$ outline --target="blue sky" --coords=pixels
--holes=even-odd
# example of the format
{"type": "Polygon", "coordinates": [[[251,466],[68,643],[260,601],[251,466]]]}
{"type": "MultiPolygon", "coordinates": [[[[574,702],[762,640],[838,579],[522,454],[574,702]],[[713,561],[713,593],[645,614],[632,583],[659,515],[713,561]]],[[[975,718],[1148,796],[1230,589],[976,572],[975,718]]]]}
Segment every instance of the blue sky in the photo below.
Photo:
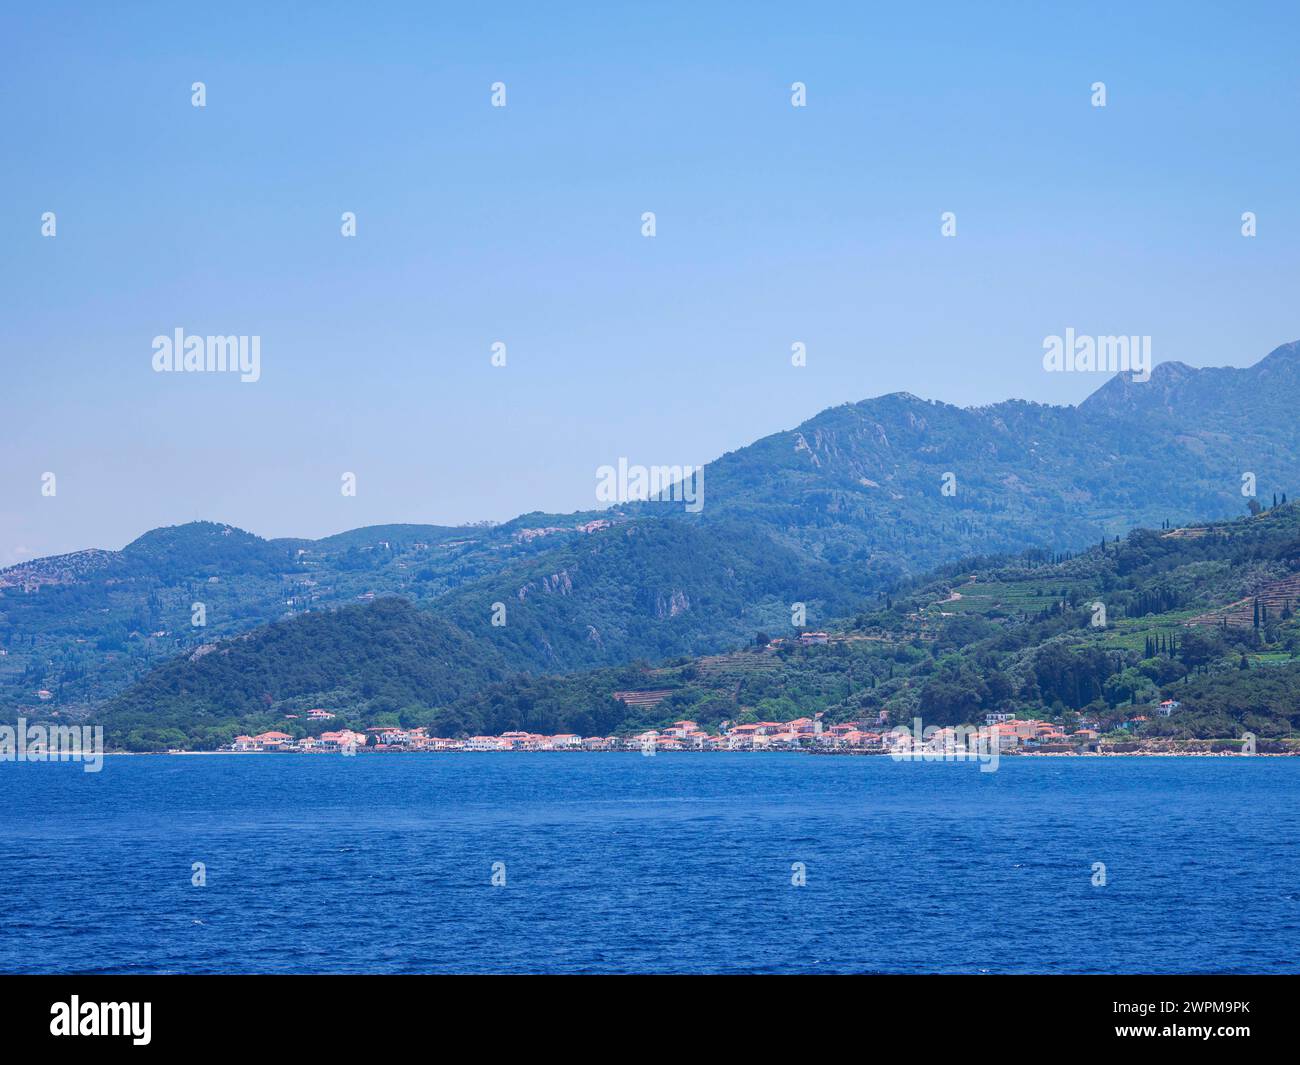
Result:
{"type": "Polygon", "coordinates": [[[1094,4],[776,5],[573,5],[362,5],[46,5],[0,14],[0,335],[4,462],[0,464],[0,564],[81,547],[118,547],[149,528],[203,517],[263,534],[317,536],[380,521],[454,522],[593,507],[596,467],[609,462],[700,463],[840,403],[900,390],[968,406],[1010,397],[1078,403],[1105,378],[1042,372],[1042,338],[1064,332],[1150,335],[1156,361],[1245,366],[1300,334],[1296,313],[1300,82],[1293,52],[1300,17],[1285,5],[1094,4]],[[152,338],[180,327],[188,333],[260,335],[261,380],[152,372],[152,338]],[[358,237],[340,236],[341,212],[357,212],[358,237]],[[957,213],[958,236],[940,237],[941,212],[957,213]],[[807,83],[808,107],[790,107],[793,81],[807,83]],[[1239,235],[1245,210],[1257,212],[1259,236],[1239,235]],[[341,472],[358,474],[356,498],[340,495],[341,472]],[[507,367],[489,365],[492,342],[507,343],[507,367]],[[57,237],[41,237],[42,212],[57,212],[57,237]],[[1106,82],[1107,107],[1090,106],[1092,82],[1106,82]],[[641,237],[641,212],[656,212],[657,236],[641,237]],[[190,106],[192,82],[207,84],[207,107],[190,106]],[[793,342],[807,344],[808,366],[789,365],[793,342]],[[489,105],[494,81],[507,84],[507,107],[489,105]],[[57,474],[57,496],[41,496],[43,472],[57,474]]]}

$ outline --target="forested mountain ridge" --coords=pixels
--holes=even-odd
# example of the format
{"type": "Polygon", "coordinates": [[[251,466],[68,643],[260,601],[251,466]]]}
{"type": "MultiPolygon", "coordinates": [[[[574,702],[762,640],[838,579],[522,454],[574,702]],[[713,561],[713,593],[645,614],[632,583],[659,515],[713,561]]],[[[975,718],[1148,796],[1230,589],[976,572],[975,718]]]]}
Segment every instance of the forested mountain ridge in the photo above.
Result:
{"type": "Polygon", "coordinates": [[[826,410],[791,430],[771,435],[707,464],[701,513],[686,514],[679,503],[634,503],[572,515],[529,514],[499,526],[374,526],[319,539],[264,539],[220,523],[200,522],[149,532],[120,551],[89,551],[33,561],[0,572],[0,715],[57,708],[82,714],[177,652],[274,621],[394,594],[440,610],[466,633],[490,624],[492,603],[505,603],[514,623],[491,634],[509,669],[558,672],[719,649],[750,629],[783,623],[795,603],[805,603],[811,624],[845,609],[845,603],[960,557],[1032,549],[1059,552],[1134,528],[1239,514],[1246,504],[1242,479],[1249,475],[1264,503],[1300,482],[1300,440],[1292,412],[1300,398],[1300,344],[1288,344],[1246,369],[1200,369],[1164,362],[1145,383],[1118,374],[1077,408],[1014,401],[967,410],[898,393],[826,410]]]}
{"type": "Polygon", "coordinates": [[[434,526],[382,526],[356,530],[319,540],[265,539],[221,523],[201,522],[151,531],[119,551],[88,551],[39,559],[0,571],[0,716],[38,712],[42,704],[82,713],[179,651],[268,623],[394,594],[429,602],[455,587],[518,560],[545,553],[556,541],[584,536],[576,519],[531,514],[505,525],[478,525],[452,529],[434,526]],[[537,528],[555,529],[542,537],[528,533],[537,528]]]}
{"type": "Polygon", "coordinates": [[[1053,557],[1039,553],[968,560],[862,600],[857,610],[827,624],[828,643],[803,645],[789,623],[738,640],[724,653],[609,666],[564,674],[519,673],[503,665],[511,621],[471,634],[449,621],[396,599],[319,614],[224,642],[207,654],[174,659],[112,702],[100,717],[112,742],[134,749],[214,746],[244,732],[279,729],[298,736],[336,727],[423,726],[440,736],[495,734],[514,729],[548,733],[625,734],[687,717],[711,729],[723,722],[780,721],[821,712],[827,722],[923,719],[927,725],[982,723],[987,713],[1011,713],[1138,735],[1230,738],[1247,729],[1264,738],[1287,737],[1300,723],[1300,631],[1291,602],[1277,598],[1243,622],[1233,604],[1292,584],[1300,573],[1300,506],[1288,503],[1236,521],[1132,532],[1124,539],[1053,557]],[[664,697],[649,707],[627,704],[614,694],[629,691],[655,691],[664,697]],[[327,725],[302,721],[303,711],[320,705],[339,715],[327,725]],[[1182,707],[1166,718],[1153,709],[1160,698],[1179,699],[1182,707]]]}
{"type": "Polygon", "coordinates": [[[708,513],[761,521],[784,537],[834,559],[870,559],[873,565],[916,574],[960,553],[1079,545],[1104,532],[1113,535],[1137,527],[1241,514],[1243,474],[1252,473],[1262,499],[1300,482],[1300,450],[1294,410],[1300,398],[1300,342],[1282,346],[1252,367],[1193,369],[1177,362],[1157,365],[1148,381],[1134,381],[1132,374],[1117,374],[1078,407],[1057,407],[1015,400],[984,407],[960,408],[899,393],[829,409],[796,428],[723,456],[707,467],[708,513]]]}

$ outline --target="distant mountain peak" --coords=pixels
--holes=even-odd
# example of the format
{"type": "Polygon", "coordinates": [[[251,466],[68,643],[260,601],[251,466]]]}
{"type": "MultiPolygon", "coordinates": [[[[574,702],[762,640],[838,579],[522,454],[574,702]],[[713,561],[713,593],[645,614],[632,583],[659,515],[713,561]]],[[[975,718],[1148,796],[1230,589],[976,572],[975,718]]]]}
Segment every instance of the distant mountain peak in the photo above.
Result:
{"type": "Polygon", "coordinates": [[[271,542],[230,524],[206,521],[195,521],[180,525],[157,528],[142,535],[122,549],[120,556],[127,564],[157,568],[158,572],[172,577],[215,575],[219,572],[282,571],[289,567],[289,549],[285,544],[271,542]]]}
{"type": "Polygon", "coordinates": [[[1198,411],[1216,410],[1232,419],[1271,401],[1292,401],[1278,389],[1300,385],[1300,340],[1279,346],[1258,362],[1246,367],[1194,367],[1175,359],[1154,365],[1149,380],[1139,380],[1130,372],[1116,374],[1080,404],[1079,411],[1093,416],[1171,412],[1178,408],[1195,422],[1198,411]]]}
{"type": "MultiPolygon", "coordinates": [[[[1157,377],[1165,377],[1182,378],[1187,376],[1194,375],[1200,371],[1188,364],[1179,360],[1168,360],[1157,364],[1152,368],[1151,375],[1153,379],[1157,377]]],[[[1127,372],[1126,376],[1133,378],[1132,372],[1127,372]]]]}
{"type": "Polygon", "coordinates": [[[262,540],[256,535],[226,523],[196,520],[176,525],[159,527],[146,532],[122,549],[127,552],[141,548],[190,543],[200,543],[209,539],[219,537],[236,537],[243,539],[262,540]]]}
{"type": "Polygon", "coordinates": [[[1260,369],[1267,367],[1272,367],[1282,364],[1300,364],[1300,340],[1278,346],[1254,367],[1260,369]]]}

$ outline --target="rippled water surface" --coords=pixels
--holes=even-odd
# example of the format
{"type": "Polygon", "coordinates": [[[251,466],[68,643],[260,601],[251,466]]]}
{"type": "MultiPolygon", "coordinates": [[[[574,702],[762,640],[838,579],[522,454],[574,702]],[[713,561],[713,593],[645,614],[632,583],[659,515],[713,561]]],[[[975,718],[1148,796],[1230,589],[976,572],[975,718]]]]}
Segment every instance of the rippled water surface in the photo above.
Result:
{"type": "Polygon", "coordinates": [[[894,763],[887,758],[728,754],[456,754],[445,755],[113,757],[94,775],[75,765],[0,764],[0,971],[167,972],[730,972],[999,972],[1300,971],[1300,759],[1005,759],[993,774],[972,765],[894,763]],[[206,887],[190,885],[195,861],[206,865],[206,887]],[[795,862],[806,866],[806,887],[791,886],[795,862]],[[494,863],[504,863],[506,886],[491,885],[494,863]],[[1095,862],[1106,864],[1106,886],[1092,884],[1095,862]]]}

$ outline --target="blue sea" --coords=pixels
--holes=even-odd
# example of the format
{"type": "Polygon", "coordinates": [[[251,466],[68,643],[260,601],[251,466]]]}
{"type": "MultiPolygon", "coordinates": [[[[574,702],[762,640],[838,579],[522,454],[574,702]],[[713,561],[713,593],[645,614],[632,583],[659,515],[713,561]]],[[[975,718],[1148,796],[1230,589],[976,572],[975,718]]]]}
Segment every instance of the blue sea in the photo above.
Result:
{"type": "Polygon", "coordinates": [[[896,763],[885,757],[824,757],[795,754],[509,754],[109,757],[98,775],[71,764],[0,764],[0,971],[113,973],[554,972],[977,973],[1300,972],[1300,760],[1264,758],[1006,758],[992,774],[973,764],[896,763]],[[207,883],[191,884],[200,861],[207,883]]]}

